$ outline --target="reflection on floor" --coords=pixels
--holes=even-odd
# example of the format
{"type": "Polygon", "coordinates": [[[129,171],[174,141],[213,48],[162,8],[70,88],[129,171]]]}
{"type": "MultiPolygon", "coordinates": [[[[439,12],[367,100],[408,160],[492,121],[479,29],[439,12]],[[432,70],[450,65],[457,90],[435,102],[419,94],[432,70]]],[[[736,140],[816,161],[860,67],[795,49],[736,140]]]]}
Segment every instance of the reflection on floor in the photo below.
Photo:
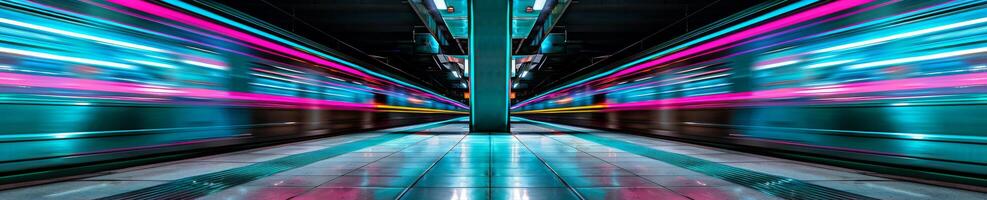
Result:
{"type": "MultiPolygon", "coordinates": [[[[627,134],[611,133],[565,126],[515,122],[511,134],[467,134],[467,125],[460,121],[427,127],[424,131],[408,132],[416,127],[405,127],[368,133],[346,135],[199,158],[112,171],[100,175],[82,179],[10,190],[0,192],[0,199],[115,199],[197,177],[217,176],[235,169],[243,169],[282,161],[292,156],[307,155],[369,140],[382,140],[374,145],[346,151],[334,156],[268,175],[259,176],[235,185],[199,184],[185,189],[207,191],[194,197],[202,199],[516,199],[520,200],[551,199],[780,199],[797,193],[784,193],[784,187],[768,187],[730,178],[721,173],[767,174],[797,183],[845,193],[863,198],[894,199],[987,199],[987,194],[880,178],[864,172],[804,163],[627,134]],[[699,167],[728,167],[734,171],[703,171],[699,167]],[[677,163],[669,158],[679,156],[690,163],[677,163]],[[619,145],[607,141],[621,141],[619,145]]],[[[154,194],[165,199],[169,194],[154,194]]]]}

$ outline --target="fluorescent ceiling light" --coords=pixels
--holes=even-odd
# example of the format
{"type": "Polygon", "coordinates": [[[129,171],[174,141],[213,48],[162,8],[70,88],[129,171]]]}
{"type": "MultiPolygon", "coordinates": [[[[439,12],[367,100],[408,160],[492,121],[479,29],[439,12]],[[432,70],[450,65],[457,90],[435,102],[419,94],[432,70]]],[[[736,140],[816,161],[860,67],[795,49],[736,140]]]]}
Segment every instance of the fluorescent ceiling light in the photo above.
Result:
{"type": "Polygon", "coordinates": [[[533,7],[533,10],[542,10],[544,8],[546,0],[535,0],[533,7]]]}
{"type": "Polygon", "coordinates": [[[435,5],[436,9],[441,10],[447,9],[447,5],[445,1],[446,0],[432,0],[434,5],[435,5]]]}

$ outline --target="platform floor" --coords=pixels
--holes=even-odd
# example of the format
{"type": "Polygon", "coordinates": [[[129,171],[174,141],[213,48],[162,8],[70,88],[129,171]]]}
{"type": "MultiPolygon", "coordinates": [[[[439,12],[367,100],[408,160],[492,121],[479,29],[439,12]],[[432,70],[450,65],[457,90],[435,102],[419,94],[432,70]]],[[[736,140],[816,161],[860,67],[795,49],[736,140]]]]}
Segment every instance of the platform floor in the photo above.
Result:
{"type": "Polygon", "coordinates": [[[513,123],[512,134],[467,134],[466,122],[454,121],[397,128],[366,133],[345,135],[198,158],[111,171],[85,178],[29,187],[0,191],[0,199],[169,199],[510,199],[525,200],[556,199],[987,199],[987,194],[889,179],[865,172],[806,163],[652,138],[544,123],[526,122],[513,123]]]}

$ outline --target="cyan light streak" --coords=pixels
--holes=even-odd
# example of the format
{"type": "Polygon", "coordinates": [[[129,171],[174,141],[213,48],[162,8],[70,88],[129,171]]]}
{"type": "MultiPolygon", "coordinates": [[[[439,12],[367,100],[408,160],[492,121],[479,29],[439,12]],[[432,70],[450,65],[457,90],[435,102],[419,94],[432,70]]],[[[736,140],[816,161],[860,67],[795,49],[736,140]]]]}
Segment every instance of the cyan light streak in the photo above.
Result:
{"type": "Polygon", "coordinates": [[[616,73],[619,71],[627,68],[658,57],[663,56],[675,51],[724,35],[766,20],[771,19],[794,10],[799,9],[817,2],[814,0],[805,0],[778,9],[761,16],[710,34],[655,54],[634,61],[605,72],[547,91],[512,106],[513,109],[523,106],[558,91],[569,88],[616,73]]]}
{"type": "Polygon", "coordinates": [[[270,60],[262,57],[283,56],[277,52],[266,51],[244,43],[215,36],[180,26],[150,30],[157,26],[145,26],[141,23],[173,25],[169,22],[144,15],[138,15],[110,6],[88,2],[70,2],[45,4],[34,2],[2,2],[0,6],[15,10],[1,10],[0,24],[4,45],[0,45],[0,56],[6,61],[0,68],[0,81],[6,101],[79,106],[100,106],[104,104],[189,106],[200,105],[215,107],[266,107],[300,109],[356,110],[365,111],[392,112],[457,113],[443,109],[456,109],[454,104],[437,103],[431,100],[443,101],[429,94],[403,88],[372,88],[382,83],[356,79],[347,76],[342,79],[319,72],[285,68],[299,65],[270,60]],[[100,10],[103,14],[117,12],[135,17],[125,22],[136,23],[131,25],[100,19],[100,12],[78,13],[67,7],[58,7],[73,4],[92,7],[78,8],[100,10]],[[374,98],[375,93],[419,99],[421,105],[401,106],[403,100],[394,101],[398,105],[386,105],[374,98]],[[234,86],[233,79],[237,74],[256,75],[248,80],[239,79],[244,87],[234,86]],[[76,21],[68,21],[39,14],[57,12],[76,21]],[[244,59],[254,64],[245,65],[238,59],[244,59]],[[195,40],[211,40],[208,45],[195,40]],[[241,51],[251,47],[258,51],[241,51]]]}
{"type": "MultiPolygon", "coordinates": [[[[261,40],[253,39],[250,35],[240,36],[241,39],[245,39],[249,42],[255,42],[270,48],[306,59],[312,60],[350,73],[355,75],[366,76],[366,74],[392,82],[421,91],[447,102],[462,108],[467,108],[465,105],[431,91],[397,79],[372,71],[355,64],[290,41],[253,28],[183,2],[175,0],[165,0],[166,3],[176,6],[227,24],[249,32],[255,34],[271,39],[318,56],[322,58],[327,58],[331,60],[335,63],[329,62],[300,53],[288,48],[280,47],[278,45],[261,40]],[[350,67],[360,71],[350,70],[350,67]],[[336,63],[341,63],[347,66],[343,66],[336,63]]],[[[166,8],[144,2],[140,2],[124,0],[109,0],[112,2],[140,10],[153,11],[148,13],[155,14],[154,10],[167,11],[171,11],[166,8]]],[[[226,32],[237,36],[236,31],[209,25],[209,22],[196,22],[197,25],[205,25],[208,27],[215,27],[214,31],[226,32]]],[[[185,17],[181,17],[187,20],[191,20],[185,17]]]]}
{"type": "MultiPolygon", "coordinates": [[[[649,74],[601,79],[591,85],[577,89],[565,89],[515,105],[512,109],[534,112],[589,105],[584,103],[562,105],[553,100],[565,98],[582,99],[597,95],[605,95],[607,108],[611,110],[685,109],[702,108],[724,108],[754,106],[794,106],[874,102],[897,107],[917,105],[911,102],[894,102],[893,100],[930,98],[955,99],[962,101],[983,85],[981,57],[987,52],[987,46],[981,45],[985,9],[967,6],[978,1],[952,1],[937,3],[933,2],[898,12],[887,7],[902,1],[892,1],[872,5],[836,16],[755,37],[752,40],[772,41],[771,45],[760,45],[747,41],[716,49],[724,53],[699,53],[715,56],[699,60],[692,56],[681,56],[688,65],[670,65],[670,69],[649,74]],[[845,24],[832,30],[818,29],[834,22],[845,24]],[[786,38],[785,34],[795,39],[771,40],[773,36],[786,38]],[[945,9],[952,12],[939,13],[945,9]],[[709,69],[714,66],[725,68],[709,69]],[[847,23],[854,20],[862,22],[847,23]]],[[[593,112],[593,110],[579,110],[579,112],[593,112]]]]}
{"type": "Polygon", "coordinates": [[[39,52],[24,50],[8,48],[0,47],[0,53],[6,53],[39,58],[71,62],[83,64],[87,64],[103,66],[126,69],[135,69],[135,66],[119,63],[109,62],[103,61],[84,58],[72,57],[39,52]]]}

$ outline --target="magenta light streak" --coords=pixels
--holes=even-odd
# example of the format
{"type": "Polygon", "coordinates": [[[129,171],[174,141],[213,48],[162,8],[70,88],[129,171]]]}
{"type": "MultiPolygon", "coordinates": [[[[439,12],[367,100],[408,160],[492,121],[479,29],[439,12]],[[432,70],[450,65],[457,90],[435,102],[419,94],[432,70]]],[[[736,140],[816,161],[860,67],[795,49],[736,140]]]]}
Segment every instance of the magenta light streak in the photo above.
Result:
{"type": "Polygon", "coordinates": [[[717,103],[731,101],[780,99],[838,95],[864,93],[898,91],[954,87],[987,86],[987,72],[968,74],[891,80],[856,83],[843,84],[820,87],[790,88],[760,91],[732,93],[667,99],[606,105],[608,109],[624,110],[631,109],[645,109],[670,106],[677,107],[684,104],[717,103]]]}
{"type": "MultiPolygon", "coordinates": [[[[293,56],[294,56],[320,64],[330,66],[339,70],[363,77],[376,80],[371,76],[355,69],[351,68],[302,52],[289,48],[231,29],[175,11],[149,3],[143,1],[133,0],[109,0],[109,2],[145,12],[151,14],[188,24],[235,38],[293,56]]],[[[462,105],[458,102],[442,98],[432,94],[420,92],[421,95],[427,96],[453,105],[462,108],[467,109],[468,107],[462,105]]],[[[274,54],[279,54],[265,50],[257,49],[262,51],[274,54]]]]}
{"type": "Polygon", "coordinates": [[[331,67],[345,72],[367,78],[373,78],[369,75],[352,68],[348,67],[293,49],[276,44],[260,38],[213,23],[147,2],[139,0],[108,0],[108,2],[114,3],[123,6],[142,11],[146,13],[173,20],[196,26],[206,30],[210,30],[227,36],[245,41],[249,43],[268,48],[276,51],[281,52],[306,60],[331,67]]]}
{"type": "MultiPolygon", "coordinates": [[[[254,68],[252,70],[284,76],[290,77],[296,79],[315,81],[335,86],[351,89],[369,92],[385,94],[395,96],[402,95],[396,93],[383,90],[376,91],[344,85],[336,83],[328,82],[319,80],[315,80],[303,77],[296,76],[277,72],[266,70],[254,68]]],[[[443,99],[427,93],[418,93],[418,94],[433,98],[442,101],[446,102],[461,108],[467,108],[461,105],[456,102],[443,99]]]]}
{"type": "MultiPolygon", "coordinates": [[[[285,55],[265,49],[249,45],[236,41],[201,32],[184,27],[161,21],[140,15],[124,10],[102,4],[84,0],[84,2],[106,9],[110,10],[157,23],[167,25],[181,30],[186,31],[207,37],[232,43],[241,46],[245,46],[258,51],[288,58],[290,59],[289,55],[285,55]]],[[[264,60],[270,62],[288,66],[292,65],[260,57],[239,51],[187,39],[149,30],[143,30],[153,34],[171,39],[192,43],[241,55],[253,58],[259,60],[264,60]]],[[[184,57],[191,58],[196,61],[217,65],[226,65],[219,61],[210,60],[194,56],[181,55],[184,57]]],[[[39,6],[59,11],[60,12],[72,13],[78,15],[82,15],[72,11],[41,4],[36,4],[39,6]]],[[[374,92],[369,90],[323,81],[318,82],[363,91],[374,92]]],[[[135,29],[138,27],[111,20],[105,19],[124,26],[128,26],[135,29]]],[[[264,70],[261,70],[269,73],[277,73],[264,70]]],[[[466,108],[458,104],[457,106],[464,108],[466,108]]],[[[387,93],[391,95],[396,95],[392,93],[387,93]]],[[[260,70],[255,68],[252,70],[260,70]]]]}
{"type": "MultiPolygon", "coordinates": [[[[898,2],[900,1],[891,1],[876,5],[863,9],[850,13],[842,15],[838,18],[842,18],[865,11],[870,10],[886,5],[898,2]]],[[[555,95],[544,95],[544,96],[534,99],[529,100],[517,105],[510,107],[513,109],[547,98],[554,98],[555,95]]],[[[706,52],[700,53],[695,56],[708,54],[713,52],[720,51],[727,49],[731,47],[739,46],[741,44],[736,44],[709,50],[706,52]]],[[[713,61],[747,53],[752,52],[756,50],[763,49],[770,46],[763,47],[732,54],[721,58],[715,59],[713,61]]],[[[606,78],[613,79],[616,77],[638,71],[639,70],[635,70],[631,71],[630,68],[622,71],[616,74],[606,78]]],[[[760,36],[758,40],[775,36],[783,33],[777,33],[766,36],[760,36]]],[[[638,68],[642,69],[654,65],[646,65],[646,63],[631,68],[638,68]]],[[[809,36],[787,41],[782,43],[786,43],[799,40],[806,38],[809,38],[809,36]]],[[[561,90],[555,93],[560,93],[565,92],[572,89],[577,87],[572,87],[570,88],[561,90]]],[[[690,57],[694,55],[682,55],[678,57],[680,58],[690,57]]],[[[857,2],[855,6],[865,4],[868,2],[857,2]]],[[[784,19],[788,19],[797,16],[795,15],[784,19]]],[[[850,6],[849,7],[845,7],[842,9],[847,9],[854,6],[850,6]]],[[[833,20],[836,18],[825,20],[827,21],[833,20]]],[[[647,62],[650,63],[655,62],[658,60],[647,62]]],[[[704,63],[713,62],[711,61],[703,62],[704,63]]],[[[751,42],[754,40],[746,42],[745,43],[751,42]]],[[[827,14],[825,14],[818,16],[823,16],[827,14]]],[[[839,1],[835,3],[840,3],[839,1]]],[[[802,21],[807,21],[806,19],[802,21]]],[[[817,24],[822,22],[817,22],[817,24]]],[[[797,24],[796,22],[792,24],[797,24]]],[[[736,40],[741,40],[740,38],[736,40]]],[[[775,44],[771,46],[776,46],[775,44]]],[[[813,11],[811,10],[806,12],[813,11]]]]}
{"type": "Polygon", "coordinates": [[[645,68],[661,64],[718,47],[724,45],[752,37],[792,25],[807,21],[830,14],[848,9],[857,6],[869,3],[872,0],[845,0],[838,1],[814,8],[810,10],[787,17],[759,26],[736,33],[710,42],[654,60],[617,72],[609,77],[618,77],[641,70],[645,68]]]}
{"type": "Polygon", "coordinates": [[[150,85],[72,78],[30,75],[11,73],[0,73],[0,85],[52,88],[91,91],[110,92],[149,95],[195,98],[236,100],[275,103],[300,104],[311,106],[328,106],[336,108],[374,108],[372,104],[353,103],[293,97],[251,93],[223,91],[206,89],[188,88],[173,88],[150,85]]]}
{"type": "MultiPolygon", "coordinates": [[[[89,1],[82,1],[93,5],[116,12],[128,15],[142,19],[171,27],[213,39],[219,40],[246,47],[262,52],[284,57],[289,58],[289,56],[266,49],[255,46],[247,45],[247,44],[211,34],[208,34],[185,27],[176,25],[158,20],[131,12],[106,5],[89,1]]],[[[141,30],[157,35],[180,41],[192,43],[212,48],[226,51],[258,59],[272,62],[281,63],[276,61],[265,59],[239,51],[187,39],[145,29],[141,30]]],[[[38,4],[43,7],[64,12],[72,13],[78,15],[83,15],[78,13],[46,5],[38,4]]],[[[130,27],[136,28],[138,27],[110,19],[102,19],[130,27]]]]}

